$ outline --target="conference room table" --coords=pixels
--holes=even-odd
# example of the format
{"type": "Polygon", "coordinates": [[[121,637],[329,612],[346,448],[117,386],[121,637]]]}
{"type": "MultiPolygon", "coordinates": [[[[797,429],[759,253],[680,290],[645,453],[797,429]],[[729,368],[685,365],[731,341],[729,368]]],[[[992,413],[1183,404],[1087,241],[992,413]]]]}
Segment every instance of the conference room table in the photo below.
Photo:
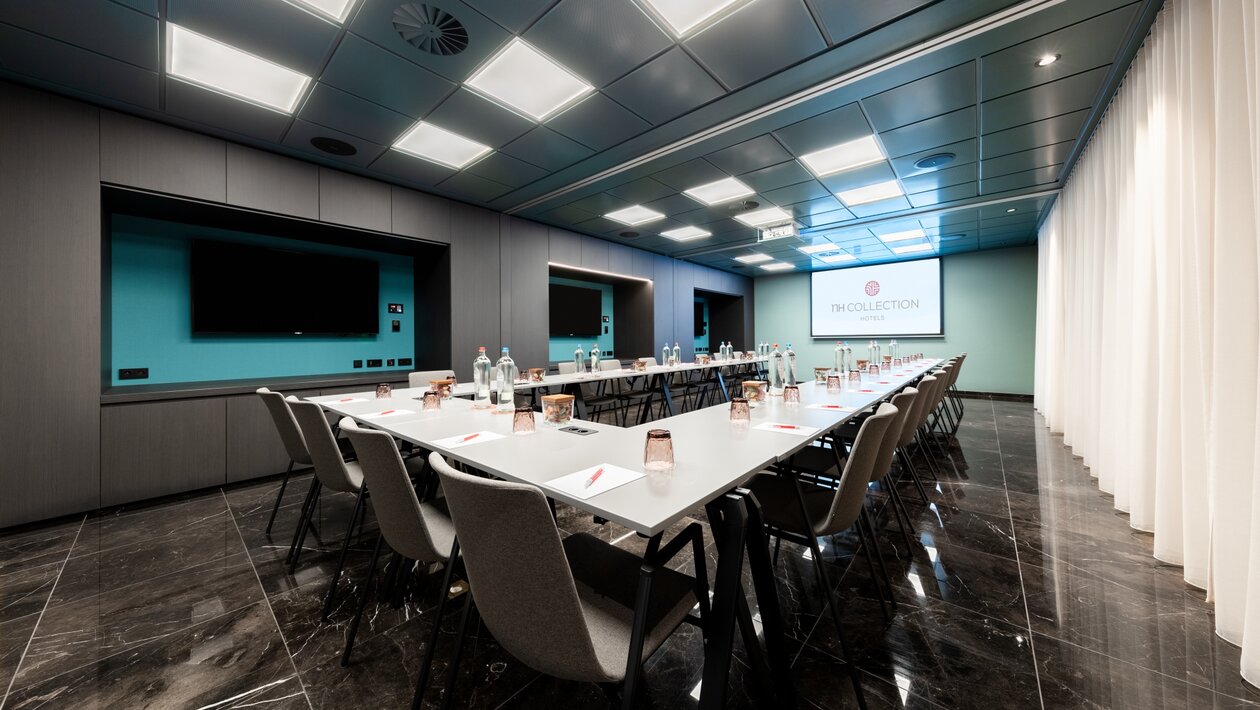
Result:
{"type": "Polygon", "coordinates": [[[709,407],[628,428],[575,419],[567,429],[546,424],[536,411],[535,434],[513,435],[513,413],[474,408],[472,401],[453,397],[442,401],[440,410],[426,411],[402,389],[388,399],[376,399],[374,392],[307,398],[333,413],[386,432],[399,439],[504,480],[534,484],[552,498],[603,519],[610,520],[649,538],[649,554],[656,550],[662,535],[674,524],[703,506],[719,553],[706,645],[700,708],[722,707],[737,621],[756,669],[767,671],[777,707],[793,707],[796,703],[771,563],[758,507],[741,485],[772,464],[788,462],[793,455],[921,377],[942,360],[924,359],[854,381],[844,381],[841,393],[828,393],[824,384],[812,381],[799,384],[800,403],[785,403],[781,397],[771,397],[752,408],[749,424],[732,424],[728,406],[709,407]],[[641,475],[621,485],[589,495],[562,480],[595,468],[619,469],[641,475]],[[671,434],[675,463],[669,471],[647,470],[643,461],[647,431],[666,428],[671,434]],[[748,556],[767,655],[762,658],[740,583],[745,552],[748,556]]]}

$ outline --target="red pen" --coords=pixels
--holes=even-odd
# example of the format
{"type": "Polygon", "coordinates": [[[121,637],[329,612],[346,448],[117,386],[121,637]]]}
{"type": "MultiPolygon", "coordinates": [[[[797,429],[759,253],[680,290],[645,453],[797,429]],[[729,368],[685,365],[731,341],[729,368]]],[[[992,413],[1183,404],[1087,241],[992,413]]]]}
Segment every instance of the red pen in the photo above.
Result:
{"type": "Polygon", "coordinates": [[[354,398],[346,398],[339,400],[339,402],[350,402],[354,400],[354,398]]]}
{"type": "Polygon", "coordinates": [[[604,467],[600,467],[586,480],[584,484],[584,488],[588,488],[595,483],[604,471],[604,467]]]}
{"type": "Polygon", "coordinates": [[[463,437],[459,443],[463,443],[471,440],[479,436],[479,432],[463,437]]]}
{"type": "Polygon", "coordinates": [[[380,416],[391,414],[395,412],[397,410],[391,409],[379,413],[380,416]]]}
{"type": "Polygon", "coordinates": [[[776,424],[774,425],[776,428],[796,430],[800,428],[799,426],[793,425],[776,424]]]}

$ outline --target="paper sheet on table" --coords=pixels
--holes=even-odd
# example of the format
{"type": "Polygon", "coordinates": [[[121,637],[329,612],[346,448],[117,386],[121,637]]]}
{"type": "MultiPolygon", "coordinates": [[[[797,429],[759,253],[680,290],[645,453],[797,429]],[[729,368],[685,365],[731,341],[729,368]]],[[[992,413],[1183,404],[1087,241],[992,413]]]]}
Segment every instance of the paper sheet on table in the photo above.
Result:
{"type": "Polygon", "coordinates": [[[819,409],[831,411],[850,412],[855,411],[855,408],[847,406],[835,404],[814,403],[806,406],[807,409],[819,409]]]}
{"type": "Polygon", "coordinates": [[[765,422],[752,427],[755,429],[804,436],[810,436],[818,432],[819,428],[813,427],[773,422],[765,422]]]}
{"type": "Polygon", "coordinates": [[[600,464],[545,482],[545,486],[582,500],[595,496],[644,477],[645,473],[607,464],[600,464]],[[597,480],[588,487],[584,485],[596,471],[602,468],[603,472],[597,480]]]}
{"type": "Polygon", "coordinates": [[[363,418],[368,419],[379,419],[416,413],[412,410],[406,409],[392,409],[376,413],[362,415],[363,418]]]}
{"type": "Polygon", "coordinates": [[[489,431],[479,431],[446,438],[433,441],[435,446],[445,449],[455,449],[503,438],[505,437],[501,434],[489,431]]]}

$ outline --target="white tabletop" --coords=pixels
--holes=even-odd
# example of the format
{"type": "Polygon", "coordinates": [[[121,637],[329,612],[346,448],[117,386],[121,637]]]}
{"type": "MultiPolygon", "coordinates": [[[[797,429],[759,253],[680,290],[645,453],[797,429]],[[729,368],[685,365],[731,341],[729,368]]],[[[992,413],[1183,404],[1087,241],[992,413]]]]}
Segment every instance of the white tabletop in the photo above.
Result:
{"type": "MultiPolygon", "coordinates": [[[[471,402],[459,399],[443,400],[441,411],[421,412],[418,390],[396,389],[392,398],[376,401],[374,392],[310,398],[330,410],[503,479],[540,485],[547,495],[647,535],[656,534],[710,500],[743,483],[770,464],[785,459],[932,368],[940,360],[923,360],[877,377],[864,374],[861,383],[846,383],[843,393],[828,394],[824,385],[808,382],[800,384],[801,403],[789,405],[776,396],[752,409],[751,425],[731,425],[727,403],[628,428],[574,420],[574,424],[597,433],[585,436],[563,432],[544,423],[536,412],[536,434],[523,436],[511,435],[512,414],[474,408],[471,402]],[[592,466],[610,464],[641,472],[647,430],[669,429],[674,448],[675,467],[668,473],[646,471],[646,477],[581,501],[545,486],[546,482],[592,466]],[[481,431],[501,433],[505,437],[451,449],[436,444],[439,440],[481,431]],[[755,428],[764,423],[814,427],[817,431],[807,436],[755,428]],[[377,419],[371,415],[391,409],[410,409],[413,413],[377,419]],[[817,402],[849,408],[842,410],[809,408],[817,402]]],[[[704,368],[686,365],[673,368],[654,368],[647,374],[704,368]]]]}
{"type": "MultiPolygon", "coordinates": [[[[734,360],[712,361],[708,364],[686,363],[675,366],[649,366],[645,371],[636,371],[630,368],[624,368],[613,370],[603,370],[592,373],[551,374],[545,375],[541,381],[517,380],[514,389],[521,390],[549,387],[561,388],[573,384],[589,384],[610,380],[671,373],[700,371],[737,366],[751,365],[766,362],[767,358],[762,357],[749,360],[734,360]]],[[[461,397],[473,395],[473,387],[471,382],[459,382],[453,389],[453,395],[461,397]]]]}

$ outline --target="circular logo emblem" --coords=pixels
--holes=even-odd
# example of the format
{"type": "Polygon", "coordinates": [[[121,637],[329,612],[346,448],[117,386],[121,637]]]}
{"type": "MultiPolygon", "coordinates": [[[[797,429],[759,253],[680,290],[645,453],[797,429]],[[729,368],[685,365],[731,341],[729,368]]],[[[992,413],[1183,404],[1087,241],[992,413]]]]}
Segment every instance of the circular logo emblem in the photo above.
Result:
{"type": "Polygon", "coordinates": [[[867,282],[865,286],[865,293],[869,296],[876,296],[880,291],[880,284],[876,281],[872,280],[867,282]]]}

